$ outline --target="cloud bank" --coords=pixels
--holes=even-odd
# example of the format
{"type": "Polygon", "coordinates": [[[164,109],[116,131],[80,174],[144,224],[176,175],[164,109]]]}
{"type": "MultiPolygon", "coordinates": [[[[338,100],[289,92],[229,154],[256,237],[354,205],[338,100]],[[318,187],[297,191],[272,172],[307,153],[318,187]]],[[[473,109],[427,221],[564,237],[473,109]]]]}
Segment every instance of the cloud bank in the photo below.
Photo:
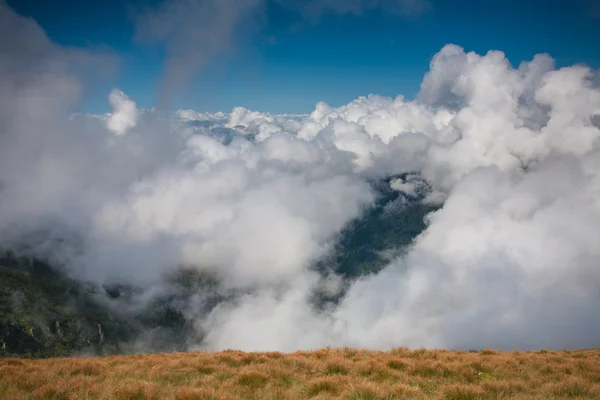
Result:
{"type": "MultiPolygon", "coordinates": [[[[51,43],[37,25],[0,4],[0,27],[10,27],[11,36],[1,35],[0,110],[0,241],[4,247],[22,246],[63,263],[73,276],[97,282],[134,282],[152,293],[166,273],[182,265],[212,275],[220,282],[219,290],[233,294],[199,317],[206,308],[201,295],[185,311],[204,338],[190,348],[292,351],[323,346],[493,348],[597,347],[600,334],[598,284],[600,280],[600,200],[600,92],[596,72],[582,65],[555,69],[551,56],[541,55],[514,68],[499,50],[480,55],[449,44],[434,56],[417,100],[376,96],[362,97],[338,108],[320,102],[310,115],[271,115],[236,107],[231,113],[206,114],[184,109],[169,116],[138,108],[119,90],[108,95],[115,112],[107,116],[67,115],[85,87],[71,66],[82,59],[106,60],[104,54],[83,53],[51,43]],[[427,217],[428,226],[406,251],[379,272],[349,283],[343,297],[332,307],[316,308],[311,300],[317,289],[338,293],[342,277],[314,269],[314,264],[332,252],[340,231],[378,199],[371,182],[407,173],[418,176],[431,186],[424,201],[444,206],[427,217]],[[28,40],[29,46],[11,46],[13,39],[28,40]],[[60,245],[48,247],[48,238],[59,238],[60,245]]],[[[411,195],[416,189],[414,181],[392,179],[391,188],[411,195]]],[[[175,46],[180,33],[167,28],[160,38],[175,46]]],[[[184,15],[186,8],[162,10],[170,15],[184,15]]]]}

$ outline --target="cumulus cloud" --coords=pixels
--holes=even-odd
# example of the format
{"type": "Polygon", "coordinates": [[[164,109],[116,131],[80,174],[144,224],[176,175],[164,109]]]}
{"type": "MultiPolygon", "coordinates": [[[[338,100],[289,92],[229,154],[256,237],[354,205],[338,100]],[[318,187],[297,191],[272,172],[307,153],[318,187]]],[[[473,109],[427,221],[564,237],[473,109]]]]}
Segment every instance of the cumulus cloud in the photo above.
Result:
{"type": "Polygon", "coordinates": [[[598,271],[589,264],[598,257],[593,243],[598,239],[591,229],[599,215],[597,205],[589,207],[590,195],[589,179],[596,180],[595,173],[571,159],[556,159],[543,164],[536,171],[515,180],[494,167],[479,169],[464,179],[450,195],[442,210],[433,215],[428,229],[402,264],[393,264],[380,275],[353,287],[337,317],[350,325],[348,343],[387,347],[395,345],[396,340],[415,346],[422,344],[455,348],[495,346],[501,348],[572,347],[593,345],[600,326],[586,315],[598,304],[590,289],[590,279],[597,282],[598,271]],[[365,300],[369,306],[370,314],[356,314],[365,300]]]}
{"type": "Polygon", "coordinates": [[[118,236],[130,243],[150,243],[160,234],[178,238],[180,259],[176,261],[211,269],[227,283],[239,287],[276,283],[304,272],[311,261],[325,252],[328,239],[343,226],[348,219],[359,215],[361,205],[368,203],[371,199],[369,188],[361,180],[332,173],[316,174],[308,169],[314,158],[303,158],[311,154],[310,144],[297,143],[295,148],[287,150],[296,139],[285,136],[269,139],[262,146],[255,146],[243,139],[236,139],[227,147],[211,136],[196,135],[189,138],[180,165],[175,165],[134,185],[125,200],[108,204],[99,211],[96,222],[101,234],[108,237],[118,236]],[[282,165],[295,162],[297,170],[289,170],[282,165]],[[270,140],[277,140],[276,148],[268,144],[270,140]],[[341,201],[331,201],[339,196],[341,201]]]}
{"type": "MultiPolygon", "coordinates": [[[[237,107],[229,113],[208,114],[186,109],[170,115],[140,109],[120,91],[110,93],[115,112],[106,119],[82,115],[66,117],[86,85],[70,66],[83,58],[104,60],[103,55],[85,54],[53,44],[35,23],[0,5],[0,27],[10,26],[12,34],[0,36],[3,59],[0,78],[0,239],[5,248],[30,240],[32,232],[70,242],[73,248],[40,246],[69,266],[73,275],[100,283],[113,280],[134,282],[148,289],[160,285],[163,274],[181,265],[214,275],[223,289],[234,294],[202,314],[206,307],[202,295],[185,310],[205,339],[196,345],[204,349],[285,350],[345,345],[378,348],[398,346],[534,348],[597,347],[600,327],[597,319],[599,270],[600,172],[600,93],[596,72],[582,65],[556,69],[549,55],[540,55],[514,69],[501,51],[480,55],[449,44],[433,58],[417,101],[373,95],[359,98],[337,109],[321,102],[310,115],[271,115],[237,107]],[[378,200],[372,182],[386,182],[409,197],[427,191],[426,201],[442,206],[427,217],[427,228],[380,272],[348,283],[331,271],[319,271],[314,264],[331,254],[340,232],[378,200]],[[314,307],[314,293],[321,290],[344,296],[335,305],[314,307]],[[29,41],[29,46],[11,46],[14,40],[29,41]]],[[[170,46],[186,36],[171,24],[196,5],[181,2],[147,18],[175,15],[158,38],[170,46]]]]}
{"type": "MultiPolygon", "coordinates": [[[[420,104],[376,97],[362,98],[336,109],[321,103],[300,131],[306,140],[328,139],[339,149],[355,154],[355,172],[367,174],[417,170],[446,199],[443,208],[429,217],[429,227],[416,241],[408,254],[395,261],[378,274],[354,283],[336,310],[319,314],[308,305],[306,289],[291,290],[283,296],[266,293],[251,296],[238,307],[213,310],[211,330],[204,345],[211,349],[229,347],[289,350],[341,345],[386,348],[397,346],[467,348],[491,346],[505,349],[596,347],[600,326],[591,315],[599,305],[596,288],[598,280],[598,236],[593,232],[600,216],[598,197],[599,129],[592,121],[600,105],[592,71],[584,67],[552,68],[552,60],[544,54],[514,70],[500,51],[482,56],[450,44],[440,51],[424,81],[420,104]],[[249,337],[265,338],[251,343],[249,337]],[[303,330],[286,329],[301,325],[303,330]]],[[[415,188],[406,180],[392,180],[392,187],[410,194],[415,188]]]]}
{"type": "Polygon", "coordinates": [[[137,124],[138,114],[136,103],[121,91],[117,89],[113,89],[109,95],[109,101],[113,109],[112,114],[106,119],[106,127],[117,135],[123,135],[137,124]]]}

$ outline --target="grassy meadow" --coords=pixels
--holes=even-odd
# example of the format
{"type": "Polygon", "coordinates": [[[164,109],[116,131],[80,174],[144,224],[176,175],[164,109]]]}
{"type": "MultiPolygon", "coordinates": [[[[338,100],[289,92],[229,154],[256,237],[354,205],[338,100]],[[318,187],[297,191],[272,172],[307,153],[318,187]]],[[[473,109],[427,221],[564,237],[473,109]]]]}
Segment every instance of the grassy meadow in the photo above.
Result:
{"type": "Polygon", "coordinates": [[[282,353],[248,353],[233,351],[214,353],[186,353],[36,360],[28,359],[0,359],[0,399],[118,399],[122,400],[163,399],[185,400],[198,399],[446,399],[600,399],[600,350],[577,351],[499,352],[490,349],[477,352],[396,349],[388,352],[347,349],[335,350],[324,349],[310,352],[282,353]]]}

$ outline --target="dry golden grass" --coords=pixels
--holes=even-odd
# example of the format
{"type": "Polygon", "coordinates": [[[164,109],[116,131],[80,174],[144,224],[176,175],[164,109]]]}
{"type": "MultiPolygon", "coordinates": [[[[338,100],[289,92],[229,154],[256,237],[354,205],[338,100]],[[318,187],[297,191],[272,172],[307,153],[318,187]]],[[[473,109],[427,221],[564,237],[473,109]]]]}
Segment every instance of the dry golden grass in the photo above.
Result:
{"type": "Polygon", "coordinates": [[[546,351],[503,353],[487,349],[478,353],[443,351],[408,350],[400,348],[387,352],[379,352],[353,349],[325,350],[289,354],[228,351],[217,353],[164,354],[80,359],[54,359],[44,360],[0,359],[0,399],[11,399],[109,399],[130,400],[153,399],[161,400],[228,399],[393,399],[422,399],[427,398],[452,400],[467,399],[600,399],[600,350],[552,352],[546,351]]]}

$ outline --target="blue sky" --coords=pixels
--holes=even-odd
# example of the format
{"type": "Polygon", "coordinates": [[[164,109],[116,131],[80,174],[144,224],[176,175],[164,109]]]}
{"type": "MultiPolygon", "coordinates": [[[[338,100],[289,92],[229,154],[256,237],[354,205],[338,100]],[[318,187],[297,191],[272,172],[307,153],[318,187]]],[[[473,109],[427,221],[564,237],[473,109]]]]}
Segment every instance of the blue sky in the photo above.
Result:
{"type": "MultiPolygon", "coordinates": [[[[431,58],[444,44],[453,43],[480,53],[493,49],[504,51],[513,64],[530,59],[537,53],[549,53],[557,62],[558,66],[583,63],[600,68],[600,14],[596,0],[520,0],[453,0],[430,0],[431,6],[424,14],[407,16],[387,13],[379,9],[368,10],[358,16],[350,14],[325,14],[317,21],[305,20],[268,0],[265,18],[229,51],[213,57],[204,69],[171,99],[173,108],[191,108],[201,111],[228,111],[237,106],[277,113],[287,112],[294,113],[310,112],[317,101],[325,101],[333,105],[341,105],[359,96],[373,93],[390,96],[403,94],[410,98],[415,95],[431,58]]],[[[53,40],[61,44],[83,47],[104,47],[116,52],[120,59],[119,73],[90,92],[83,103],[86,112],[104,112],[110,110],[106,97],[112,87],[120,87],[142,107],[150,107],[155,104],[158,83],[163,75],[164,50],[134,41],[134,15],[143,6],[155,7],[158,1],[74,0],[37,1],[33,0],[7,0],[8,4],[21,14],[33,17],[53,40]]]]}

